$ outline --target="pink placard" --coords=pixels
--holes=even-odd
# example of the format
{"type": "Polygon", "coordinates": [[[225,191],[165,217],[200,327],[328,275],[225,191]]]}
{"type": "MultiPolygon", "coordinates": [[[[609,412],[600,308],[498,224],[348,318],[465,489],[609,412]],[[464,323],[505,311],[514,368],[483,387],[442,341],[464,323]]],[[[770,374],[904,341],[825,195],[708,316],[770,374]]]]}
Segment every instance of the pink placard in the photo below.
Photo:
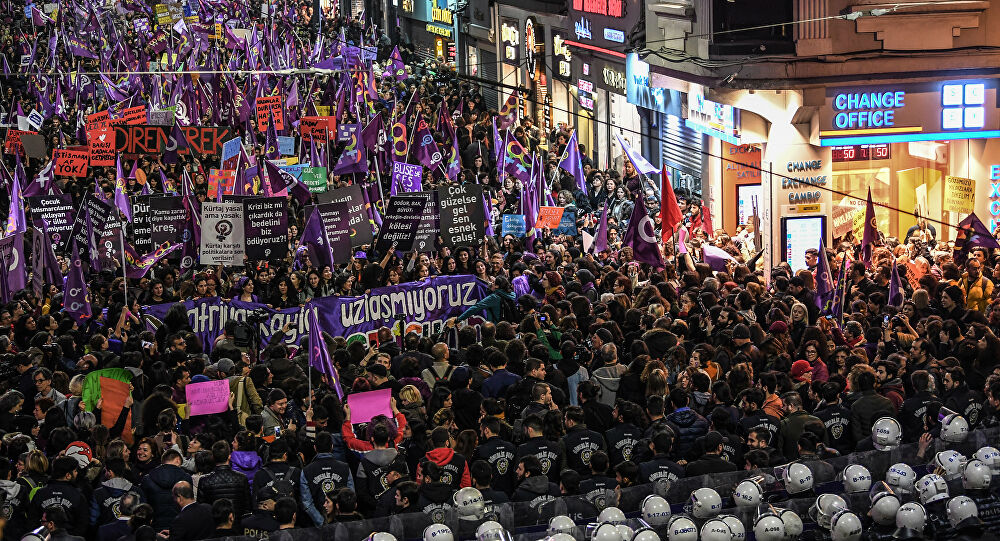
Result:
{"type": "Polygon", "coordinates": [[[184,388],[190,416],[222,413],[228,410],[230,388],[228,380],[217,380],[205,382],[190,383],[184,388]]]}
{"type": "Polygon", "coordinates": [[[378,415],[385,415],[392,418],[391,401],[391,389],[383,389],[347,395],[347,399],[351,412],[351,424],[367,423],[373,418],[378,415]]]}

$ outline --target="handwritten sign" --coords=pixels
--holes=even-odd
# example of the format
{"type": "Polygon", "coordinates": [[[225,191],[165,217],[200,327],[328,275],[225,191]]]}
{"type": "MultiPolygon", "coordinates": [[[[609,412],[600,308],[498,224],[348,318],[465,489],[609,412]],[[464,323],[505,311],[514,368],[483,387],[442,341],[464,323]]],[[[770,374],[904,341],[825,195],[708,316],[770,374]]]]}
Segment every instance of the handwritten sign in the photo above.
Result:
{"type": "Polygon", "coordinates": [[[86,131],[89,132],[97,130],[102,130],[110,126],[109,116],[110,114],[108,110],[98,112],[88,115],[87,118],[86,131]]]}
{"type": "Polygon", "coordinates": [[[974,209],[975,193],[975,180],[967,178],[952,176],[946,176],[943,203],[942,208],[948,211],[960,213],[972,213],[974,209]]]}
{"type": "Polygon", "coordinates": [[[349,394],[347,399],[351,412],[351,424],[357,424],[370,422],[375,416],[382,415],[392,418],[391,403],[391,389],[383,389],[365,392],[349,394]]]}
{"type": "Polygon", "coordinates": [[[536,228],[540,228],[555,229],[559,227],[565,208],[563,207],[550,207],[544,206],[539,208],[538,218],[534,226],[536,228]]]}
{"type": "Polygon", "coordinates": [[[21,139],[22,135],[38,133],[37,132],[9,129],[4,144],[5,152],[9,154],[23,154],[23,145],[21,139]]]}
{"type": "Polygon", "coordinates": [[[287,156],[291,156],[295,154],[295,137],[278,136],[277,140],[279,147],[279,151],[280,155],[287,156]]]}
{"type": "Polygon", "coordinates": [[[146,124],[147,118],[147,110],[146,106],[137,106],[125,109],[122,114],[122,118],[124,119],[124,123],[128,125],[142,125],[146,124]]]}
{"type": "Polygon", "coordinates": [[[89,150],[82,151],[59,149],[53,150],[53,157],[55,168],[55,174],[62,176],[86,177],[87,173],[89,158],[89,150]]]}
{"type": "Polygon", "coordinates": [[[112,166],[116,164],[115,141],[114,135],[109,128],[88,133],[87,141],[89,148],[91,166],[112,166]]]}
{"type": "Polygon", "coordinates": [[[273,116],[275,122],[276,130],[280,131],[284,129],[284,115],[282,101],[282,96],[270,96],[266,97],[260,97],[256,98],[256,111],[258,130],[262,133],[266,131],[271,117],[273,116]]]}
{"type": "Polygon", "coordinates": [[[525,219],[524,215],[520,214],[504,214],[502,224],[502,236],[511,235],[517,237],[524,237],[526,232],[525,219]]]}
{"type": "Polygon", "coordinates": [[[185,388],[186,399],[190,416],[213,414],[221,413],[228,410],[230,391],[229,383],[226,379],[195,383],[189,383],[185,388]]]}

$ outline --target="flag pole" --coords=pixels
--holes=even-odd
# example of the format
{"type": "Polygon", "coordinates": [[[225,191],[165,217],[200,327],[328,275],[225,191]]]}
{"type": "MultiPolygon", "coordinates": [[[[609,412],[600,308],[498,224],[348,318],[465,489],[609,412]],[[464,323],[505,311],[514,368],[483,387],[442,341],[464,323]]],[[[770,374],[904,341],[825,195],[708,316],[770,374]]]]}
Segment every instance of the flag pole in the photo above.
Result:
{"type": "Polygon", "coordinates": [[[126,261],[124,234],[125,221],[122,221],[119,229],[119,233],[121,246],[122,275],[126,308],[129,306],[128,299],[128,293],[126,261]]]}

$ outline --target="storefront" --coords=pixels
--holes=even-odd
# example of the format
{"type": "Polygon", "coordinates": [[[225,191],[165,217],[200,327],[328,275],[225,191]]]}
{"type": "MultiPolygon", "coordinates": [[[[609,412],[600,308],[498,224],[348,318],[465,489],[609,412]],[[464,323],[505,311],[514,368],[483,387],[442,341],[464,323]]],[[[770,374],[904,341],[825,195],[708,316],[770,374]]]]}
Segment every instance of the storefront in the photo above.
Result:
{"type": "MultiPolygon", "coordinates": [[[[498,66],[497,51],[493,28],[493,11],[488,0],[469,0],[466,10],[455,13],[456,27],[461,29],[458,46],[460,51],[464,51],[464,56],[460,55],[459,67],[465,74],[494,82],[498,81],[498,66]]],[[[491,85],[482,85],[481,89],[486,107],[492,109],[498,109],[498,93],[496,87],[491,85]]]]}
{"type": "Polygon", "coordinates": [[[454,14],[448,9],[447,0],[399,0],[399,7],[401,38],[410,42],[418,56],[443,60],[454,66],[457,60],[457,46],[455,42],[455,35],[454,14]]]}
{"type": "MultiPolygon", "coordinates": [[[[855,197],[833,196],[837,214],[858,214],[855,209],[862,208],[869,188],[875,202],[955,225],[973,210],[992,231],[1000,221],[1000,173],[1000,112],[997,108],[997,79],[939,81],[909,84],[826,88],[819,116],[819,142],[831,151],[832,171],[831,188],[855,197]]],[[[887,236],[902,238],[917,221],[912,215],[876,206],[878,229],[887,236]]],[[[938,240],[954,240],[955,229],[937,226],[938,240]]],[[[842,218],[834,237],[851,231],[847,222],[864,222],[842,218]]]]}

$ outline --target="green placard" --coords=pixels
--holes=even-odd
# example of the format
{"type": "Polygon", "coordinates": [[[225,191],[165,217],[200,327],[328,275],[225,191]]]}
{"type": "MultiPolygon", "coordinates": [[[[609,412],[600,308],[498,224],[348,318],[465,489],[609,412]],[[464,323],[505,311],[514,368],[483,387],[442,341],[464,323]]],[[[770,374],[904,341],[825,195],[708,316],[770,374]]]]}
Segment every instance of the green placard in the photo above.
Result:
{"type": "Polygon", "coordinates": [[[299,178],[301,182],[305,183],[308,187],[310,192],[315,193],[321,193],[326,192],[328,187],[327,182],[327,167],[311,167],[303,167],[299,178]]]}

